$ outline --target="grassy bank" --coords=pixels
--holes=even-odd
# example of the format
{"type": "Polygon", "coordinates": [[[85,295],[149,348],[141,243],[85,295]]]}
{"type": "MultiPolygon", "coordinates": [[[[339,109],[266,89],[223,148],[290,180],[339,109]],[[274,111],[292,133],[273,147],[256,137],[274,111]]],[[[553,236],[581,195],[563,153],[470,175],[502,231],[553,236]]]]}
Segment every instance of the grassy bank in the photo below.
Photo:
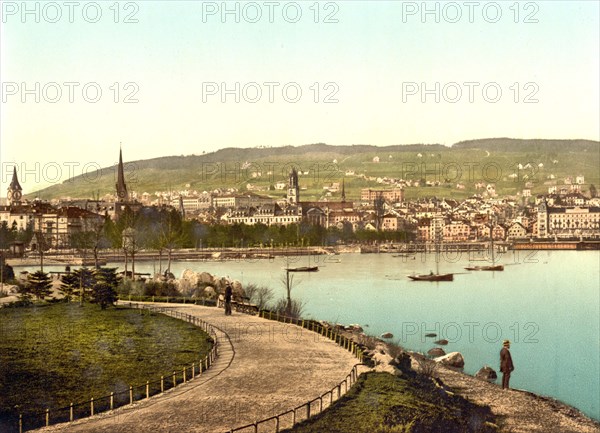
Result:
{"type": "Polygon", "coordinates": [[[68,407],[70,403],[89,402],[91,397],[97,398],[120,392],[117,401],[128,399],[129,385],[144,385],[147,380],[153,381],[196,362],[210,350],[211,345],[207,335],[191,324],[162,315],[121,308],[113,308],[103,311],[96,305],[85,305],[58,303],[22,308],[0,310],[0,404],[0,431],[9,424],[13,428],[15,417],[21,411],[25,420],[42,419],[39,415],[47,408],[53,409],[68,407]]]}
{"type": "Polygon", "coordinates": [[[476,405],[458,396],[450,395],[434,385],[430,379],[424,376],[408,379],[396,377],[386,373],[368,373],[361,376],[355,386],[343,397],[330,408],[321,414],[290,429],[285,433],[397,433],[401,432],[422,433],[462,433],[473,432],[490,433],[496,431],[490,409],[476,405]]]}

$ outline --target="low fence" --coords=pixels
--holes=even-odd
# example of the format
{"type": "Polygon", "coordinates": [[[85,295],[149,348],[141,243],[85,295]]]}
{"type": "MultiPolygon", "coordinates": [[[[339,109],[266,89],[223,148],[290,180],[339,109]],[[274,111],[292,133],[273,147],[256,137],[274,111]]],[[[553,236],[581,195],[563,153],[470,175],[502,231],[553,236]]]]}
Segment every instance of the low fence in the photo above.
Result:
{"type": "Polygon", "coordinates": [[[353,354],[360,362],[353,367],[344,380],[325,393],[299,406],[268,418],[246,425],[228,430],[226,433],[242,432],[247,433],[256,433],[273,432],[277,433],[282,429],[292,428],[297,424],[321,413],[348,392],[358,379],[358,366],[362,364],[364,356],[362,347],[349,338],[336,332],[332,327],[325,326],[318,321],[294,318],[265,310],[261,310],[258,315],[263,318],[296,325],[317,333],[335,342],[353,354]]]}
{"type": "Polygon", "coordinates": [[[132,405],[137,401],[147,399],[201,376],[207,370],[211,367],[218,355],[218,343],[216,331],[217,328],[197,317],[167,308],[138,304],[130,304],[129,307],[139,309],[141,315],[145,309],[151,312],[164,314],[194,324],[210,335],[213,339],[214,345],[206,356],[191,364],[181,369],[165,375],[161,375],[159,379],[149,380],[144,384],[132,385],[123,388],[104,396],[96,397],[84,402],[72,403],[67,407],[52,409],[48,408],[42,413],[29,413],[25,416],[21,413],[18,420],[18,433],[28,430],[60,423],[69,422],[128,405],[132,405]]]}
{"type": "Polygon", "coordinates": [[[294,318],[270,311],[266,310],[261,310],[258,315],[263,318],[296,325],[308,330],[312,331],[332,340],[351,353],[362,363],[364,360],[364,353],[362,347],[351,339],[343,335],[336,332],[334,328],[324,325],[318,321],[312,320],[294,318]]]}
{"type": "Polygon", "coordinates": [[[319,414],[329,407],[347,393],[357,380],[359,375],[357,367],[362,364],[356,364],[344,380],[325,393],[299,406],[271,417],[240,427],[229,430],[225,433],[243,432],[247,433],[278,432],[282,429],[292,428],[297,424],[308,419],[312,416],[319,414]]]}
{"type": "Polygon", "coordinates": [[[119,296],[118,299],[123,302],[127,301],[132,302],[150,302],[191,304],[195,305],[210,306],[212,307],[217,306],[217,300],[208,299],[202,298],[194,298],[179,296],[180,297],[168,296],[156,296],[127,295],[123,296],[119,296]]]}

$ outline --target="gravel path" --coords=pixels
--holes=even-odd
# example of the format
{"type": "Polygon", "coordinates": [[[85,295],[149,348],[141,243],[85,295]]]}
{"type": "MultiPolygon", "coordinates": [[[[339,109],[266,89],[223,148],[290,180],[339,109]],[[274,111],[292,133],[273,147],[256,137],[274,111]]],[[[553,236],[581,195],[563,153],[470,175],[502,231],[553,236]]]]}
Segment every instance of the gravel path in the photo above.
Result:
{"type": "Polygon", "coordinates": [[[196,316],[218,327],[219,355],[216,362],[202,375],[161,395],[93,417],[40,429],[40,432],[158,432],[162,433],[173,432],[224,433],[235,427],[252,423],[296,407],[328,391],[342,381],[358,362],[356,358],[333,342],[298,326],[281,323],[234,312],[232,316],[224,316],[223,309],[191,305],[153,304],[167,307],[196,316]]]}
{"type": "MultiPolygon", "coordinates": [[[[476,403],[489,406],[497,418],[501,433],[600,433],[600,424],[592,420],[576,409],[558,401],[521,390],[502,390],[499,385],[493,384],[459,372],[440,366],[437,371],[437,376],[449,387],[458,394],[476,403]]],[[[417,368],[416,363],[413,368],[417,368]]]]}

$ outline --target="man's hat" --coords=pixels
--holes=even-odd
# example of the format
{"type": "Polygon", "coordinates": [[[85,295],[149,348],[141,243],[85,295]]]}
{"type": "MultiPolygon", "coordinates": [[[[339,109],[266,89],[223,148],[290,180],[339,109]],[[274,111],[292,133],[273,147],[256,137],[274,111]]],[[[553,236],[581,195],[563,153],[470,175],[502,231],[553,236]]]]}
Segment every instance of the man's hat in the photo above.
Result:
{"type": "Polygon", "coordinates": [[[503,346],[507,346],[510,345],[510,341],[508,340],[504,340],[503,342],[503,346]]]}

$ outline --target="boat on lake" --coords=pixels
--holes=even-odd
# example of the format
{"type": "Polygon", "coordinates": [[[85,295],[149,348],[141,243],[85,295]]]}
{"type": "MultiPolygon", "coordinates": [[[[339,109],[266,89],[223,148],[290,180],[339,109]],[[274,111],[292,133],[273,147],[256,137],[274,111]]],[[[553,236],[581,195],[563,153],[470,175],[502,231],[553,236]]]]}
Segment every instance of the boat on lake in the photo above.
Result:
{"type": "Polygon", "coordinates": [[[430,274],[410,275],[406,276],[410,279],[414,281],[453,281],[453,273],[442,274],[436,273],[431,272],[430,274]]]}
{"type": "Polygon", "coordinates": [[[291,272],[316,272],[320,269],[319,268],[318,266],[307,266],[307,267],[287,268],[286,267],[286,271],[291,272]]]}

